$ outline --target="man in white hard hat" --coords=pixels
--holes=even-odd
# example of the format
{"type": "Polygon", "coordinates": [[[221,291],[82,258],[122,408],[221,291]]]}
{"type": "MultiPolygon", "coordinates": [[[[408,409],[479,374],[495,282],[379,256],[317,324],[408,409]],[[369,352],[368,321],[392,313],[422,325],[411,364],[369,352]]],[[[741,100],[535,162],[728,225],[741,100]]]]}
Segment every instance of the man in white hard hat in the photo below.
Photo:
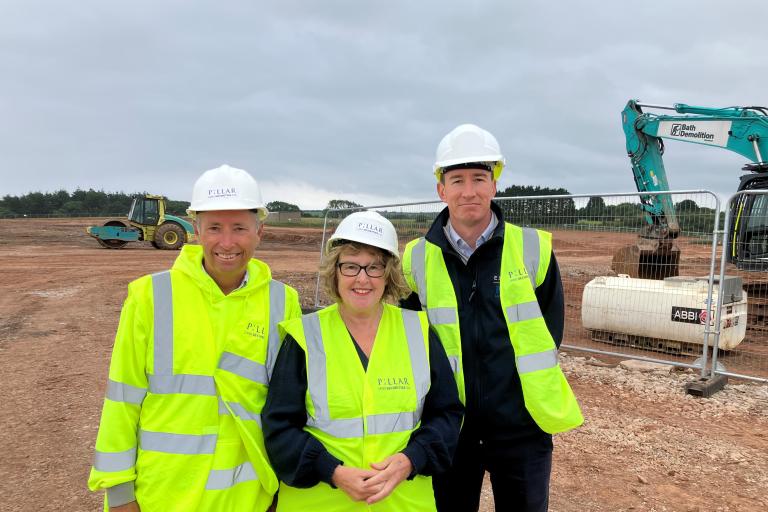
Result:
{"type": "Polygon", "coordinates": [[[549,233],[505,223],[501,209],[492,201],[505,161],[495,136],[473,124],[463,124],[448,133],[438,145],[435,167],[438,196],[447,204],[424,237],[409,242],[403,256],[403,270],[413,293],[404,305],[426,309],[432,328],[436,331],[451,361],[460,396],[466,407],[465,420],[451,470],[433,478],[438,511],[477,511],[484,472],[490,472],[496,510],[547,511],[552,454],[552,434],[573,429],[583,422],[579,406],[559,366],[556,352],[563,334],[564,308],[563,289],[549,233]]]}
{"type": "Polygon", "coordinates": [[[252,257],[261,240],[266,211],[257,182],[245,171],[224,165],[206,172],[195,182],[190,210],[200,245],[185,245],[170,271],[149,275],[130,283],[114,345],[105,399],[89,483],[91,490],[106,489],[105,509],[116,511],[200,511],[245,510],[262,512],[270,508],[278,483],[266,457],[260,417],[279,344],[277,323],[301,315],[297,291],[273,279],[268,265],[252,257]]]}

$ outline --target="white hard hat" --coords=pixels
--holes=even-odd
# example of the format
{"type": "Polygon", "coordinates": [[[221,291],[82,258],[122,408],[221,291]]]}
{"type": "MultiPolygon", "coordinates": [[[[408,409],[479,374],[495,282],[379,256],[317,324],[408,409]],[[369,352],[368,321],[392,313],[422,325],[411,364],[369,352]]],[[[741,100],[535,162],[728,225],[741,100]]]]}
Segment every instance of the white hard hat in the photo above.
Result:
{"type": "Polygon", "coordinates": [[[399,260],[398,241],[397,235],[394,227],[390,221],[375,211],[359,211],[351,214],[342,220],[326,244],[326,251],[330,250],[335,241],[343,240],[362,243],[385,250],[399,260]]]}
{"type": "Polygon", "coordinates": [[[489,132],[473,124],[463,124],[456,127],[441,140],[437,148],[434,169],[436,177],[440,179],[446,167],[475,163],[487,163],[493,174],[494,180],[498,180],[505,164],[505,160],[502,154],[497,139],[489,132]]]}
{"type": "Polygon", "coordinates": [[[191,203],[188,209],[189,213],[218,210],[257,210],[260,220],[265,219],[269,213],[262,199],[260,188],[255,179],[247,171],[225,165],[205,171],[194,184],[191,203]]]}

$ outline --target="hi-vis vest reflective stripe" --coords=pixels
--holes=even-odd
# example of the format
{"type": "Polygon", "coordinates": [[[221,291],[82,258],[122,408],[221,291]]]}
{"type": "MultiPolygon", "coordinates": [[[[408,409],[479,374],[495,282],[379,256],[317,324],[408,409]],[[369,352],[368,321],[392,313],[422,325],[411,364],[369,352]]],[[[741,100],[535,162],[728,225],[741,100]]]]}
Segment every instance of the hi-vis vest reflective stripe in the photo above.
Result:
{"type": "MultiPolygon", "coordinates": [[[[404,310],[385,304],[367,370],[363,368],[353,343],[335,305],[309,315],[280,324],[304,350],[307,368],[307,422],[305,430],[322,442],[328,451],[347,466],[369,469],[371,463],[380,461],[404,449],[413,431],[419,427],[425,398],[431,383],[428,350],[428,321],[423,313],[404,310]]],[[[435,511],[431,478],[419,475],[412,480],[402,482],[384,501],[369,507],[363,502],[354,502],[342,491],[321,483],[309,489],[297,489],[281,483],[278,504],[278,511],[321,510],[325,512],[365,510],[398,511],[435,511]]]]}
{"type": "MultiPolygon", "coordinates": [[[[286,287],[278,281],[270,280],[267,344],[263,363],[236,352],[243,347],[235,341],[225,347],[215,369],[208,374],[174,370],[174,351],[188,352],[190,348],[180,345],[174,332],[174,303],[170,271],[152,275],[153,315],[152,365],[147,374],[148,389],[108,380],[105,408],[126,408],[130,413],[140,414],[139,429],[133,439],[127,439],[119,429],[110,430],[108,424],[106,444],[117,446],[130,444],[129,448],[116,451],[96,450],[92,477],[119,477],[121,473],[137,474],[137,489],[132,481],[106,488],[108,506],[117,506],[138,499],[144,510],[169,510],[172,503],[179,510],[194,508],[205,491],[229,489],[242,482],[261,480],[261,485],[271,496],[277,488],[277,481],[267,461],[263,446],[260,412],[280,342],[277,324],[286,318],[286,287]],[[231,415],[248,454],[248,460],[229,468],[212,468],[213,455],[217,448],[217,419],[218,415],[231,415]],[[165,491],[145,473],[152,475],[183,475],[189,490],[179,496],[165,491]],[[252,399],[260,395],[260,405],[252,399]],[[151,491],[152,497],[141,496],[151,491]]],[[[179,282],[177,311],[184,311],[183,320],[193,322],[192,316],[206,316],[202,311],[186,308],[195,292],[179,282]]],[[[193,324],[200,331],[188,333],[190,337],[209,337],[207,319],[193,324]]]]}
{"type": "MultiPolygon", "coordinates": [[[[551,235],[546,232],[505,223],[504,241],[500,274],[500,300],[511,342],[515,352],[517,369],[520,379],[526,407],[534,420],[543,431],[550,433],[564,432],[583,424],[583,419],[577,401],[558,364],[557,349],[541,313],[535,294],[536,287],[542,283],[549,267],[551,251],[551,235]]],[[[465,390],[462,366],[460,330],[457,300],[440,248],[422,238],[409,242],[404,252],[403,265],[407,281],[413,290],[418,293],[422,306],[427,312],[431,324],[439,336],[453,365],[461,400],[465,401],[465,390]]]]}

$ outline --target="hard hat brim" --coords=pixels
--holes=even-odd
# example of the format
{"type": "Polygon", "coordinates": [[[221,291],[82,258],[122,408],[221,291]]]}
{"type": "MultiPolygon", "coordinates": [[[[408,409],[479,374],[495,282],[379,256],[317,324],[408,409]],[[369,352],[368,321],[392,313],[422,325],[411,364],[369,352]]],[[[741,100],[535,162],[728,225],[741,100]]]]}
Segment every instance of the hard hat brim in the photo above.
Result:
{"type": "Polygon", "coordinates": [[[207,211],[218,211],[241,210],[256,211],[259,220],[263,221],[268,217],[269,211],[264,207],[255,207],[248,205],[240,204],[240,205],[229,202],[221,205],[208,205],[194,209],[191,207],[187,209],[187,213],[191,216],[194,217],[197,213],[207,211]]]}
{"type": "MultiPolygon", "coordinates": [[[[467,161],[463,159],[456,159],[452,161],[453,163],[438,166],[439,165],[435,164],[434,173],[435,177],[439,182],[444,172],[444,168],[456,165],[467,164],[476,162],[477,163],[494,163],[492,171],[494,181],[498,181],[503,171],[505,165],[505,161],[503,157],[496,160],[482,160],[474,159],[467,161]]],[[[443,164],[443,162],[439,163],[443,164]]]]}
{"type": "Polygon", "coordinates": [[[434,169],[436,171],[443,168],[461,164],[477,162],[477,163],[488,162],[500,162],[503,166],[505,163],[505,158],[500,154],[494,154],[492,155],[487,155],[479,157],[467,158],[459,158],[451,159],[435,162],[434,169]]]}
{"type": "Polygon", "coordinates": [[[352,239],[352,237],[339,237],[337,238],[330,238],[326,244],[326,254],[334,247],[343,245],[349,243],[354,243],[378,249],[391,255],[398,261],[400,260],[400,256],[398,252],[394,251],[390,248],[383,247],[369,243],[365,241],[352,239]]]}

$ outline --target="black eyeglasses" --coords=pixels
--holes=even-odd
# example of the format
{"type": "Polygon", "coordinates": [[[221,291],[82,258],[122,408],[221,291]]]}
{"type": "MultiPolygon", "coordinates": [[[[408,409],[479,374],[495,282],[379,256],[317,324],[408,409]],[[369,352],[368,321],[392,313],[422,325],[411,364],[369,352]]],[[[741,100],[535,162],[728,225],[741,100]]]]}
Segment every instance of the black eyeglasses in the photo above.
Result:
{"type": "Polygon", "coordinates": [[[367,275],[372,278],[384,277],[386,265],[379,263],[374,263],[364,266],[350,262],[341,262],[336,265],[342,275],[348,277],[357,277],[361,270],[364,270],[367,275]]]}

